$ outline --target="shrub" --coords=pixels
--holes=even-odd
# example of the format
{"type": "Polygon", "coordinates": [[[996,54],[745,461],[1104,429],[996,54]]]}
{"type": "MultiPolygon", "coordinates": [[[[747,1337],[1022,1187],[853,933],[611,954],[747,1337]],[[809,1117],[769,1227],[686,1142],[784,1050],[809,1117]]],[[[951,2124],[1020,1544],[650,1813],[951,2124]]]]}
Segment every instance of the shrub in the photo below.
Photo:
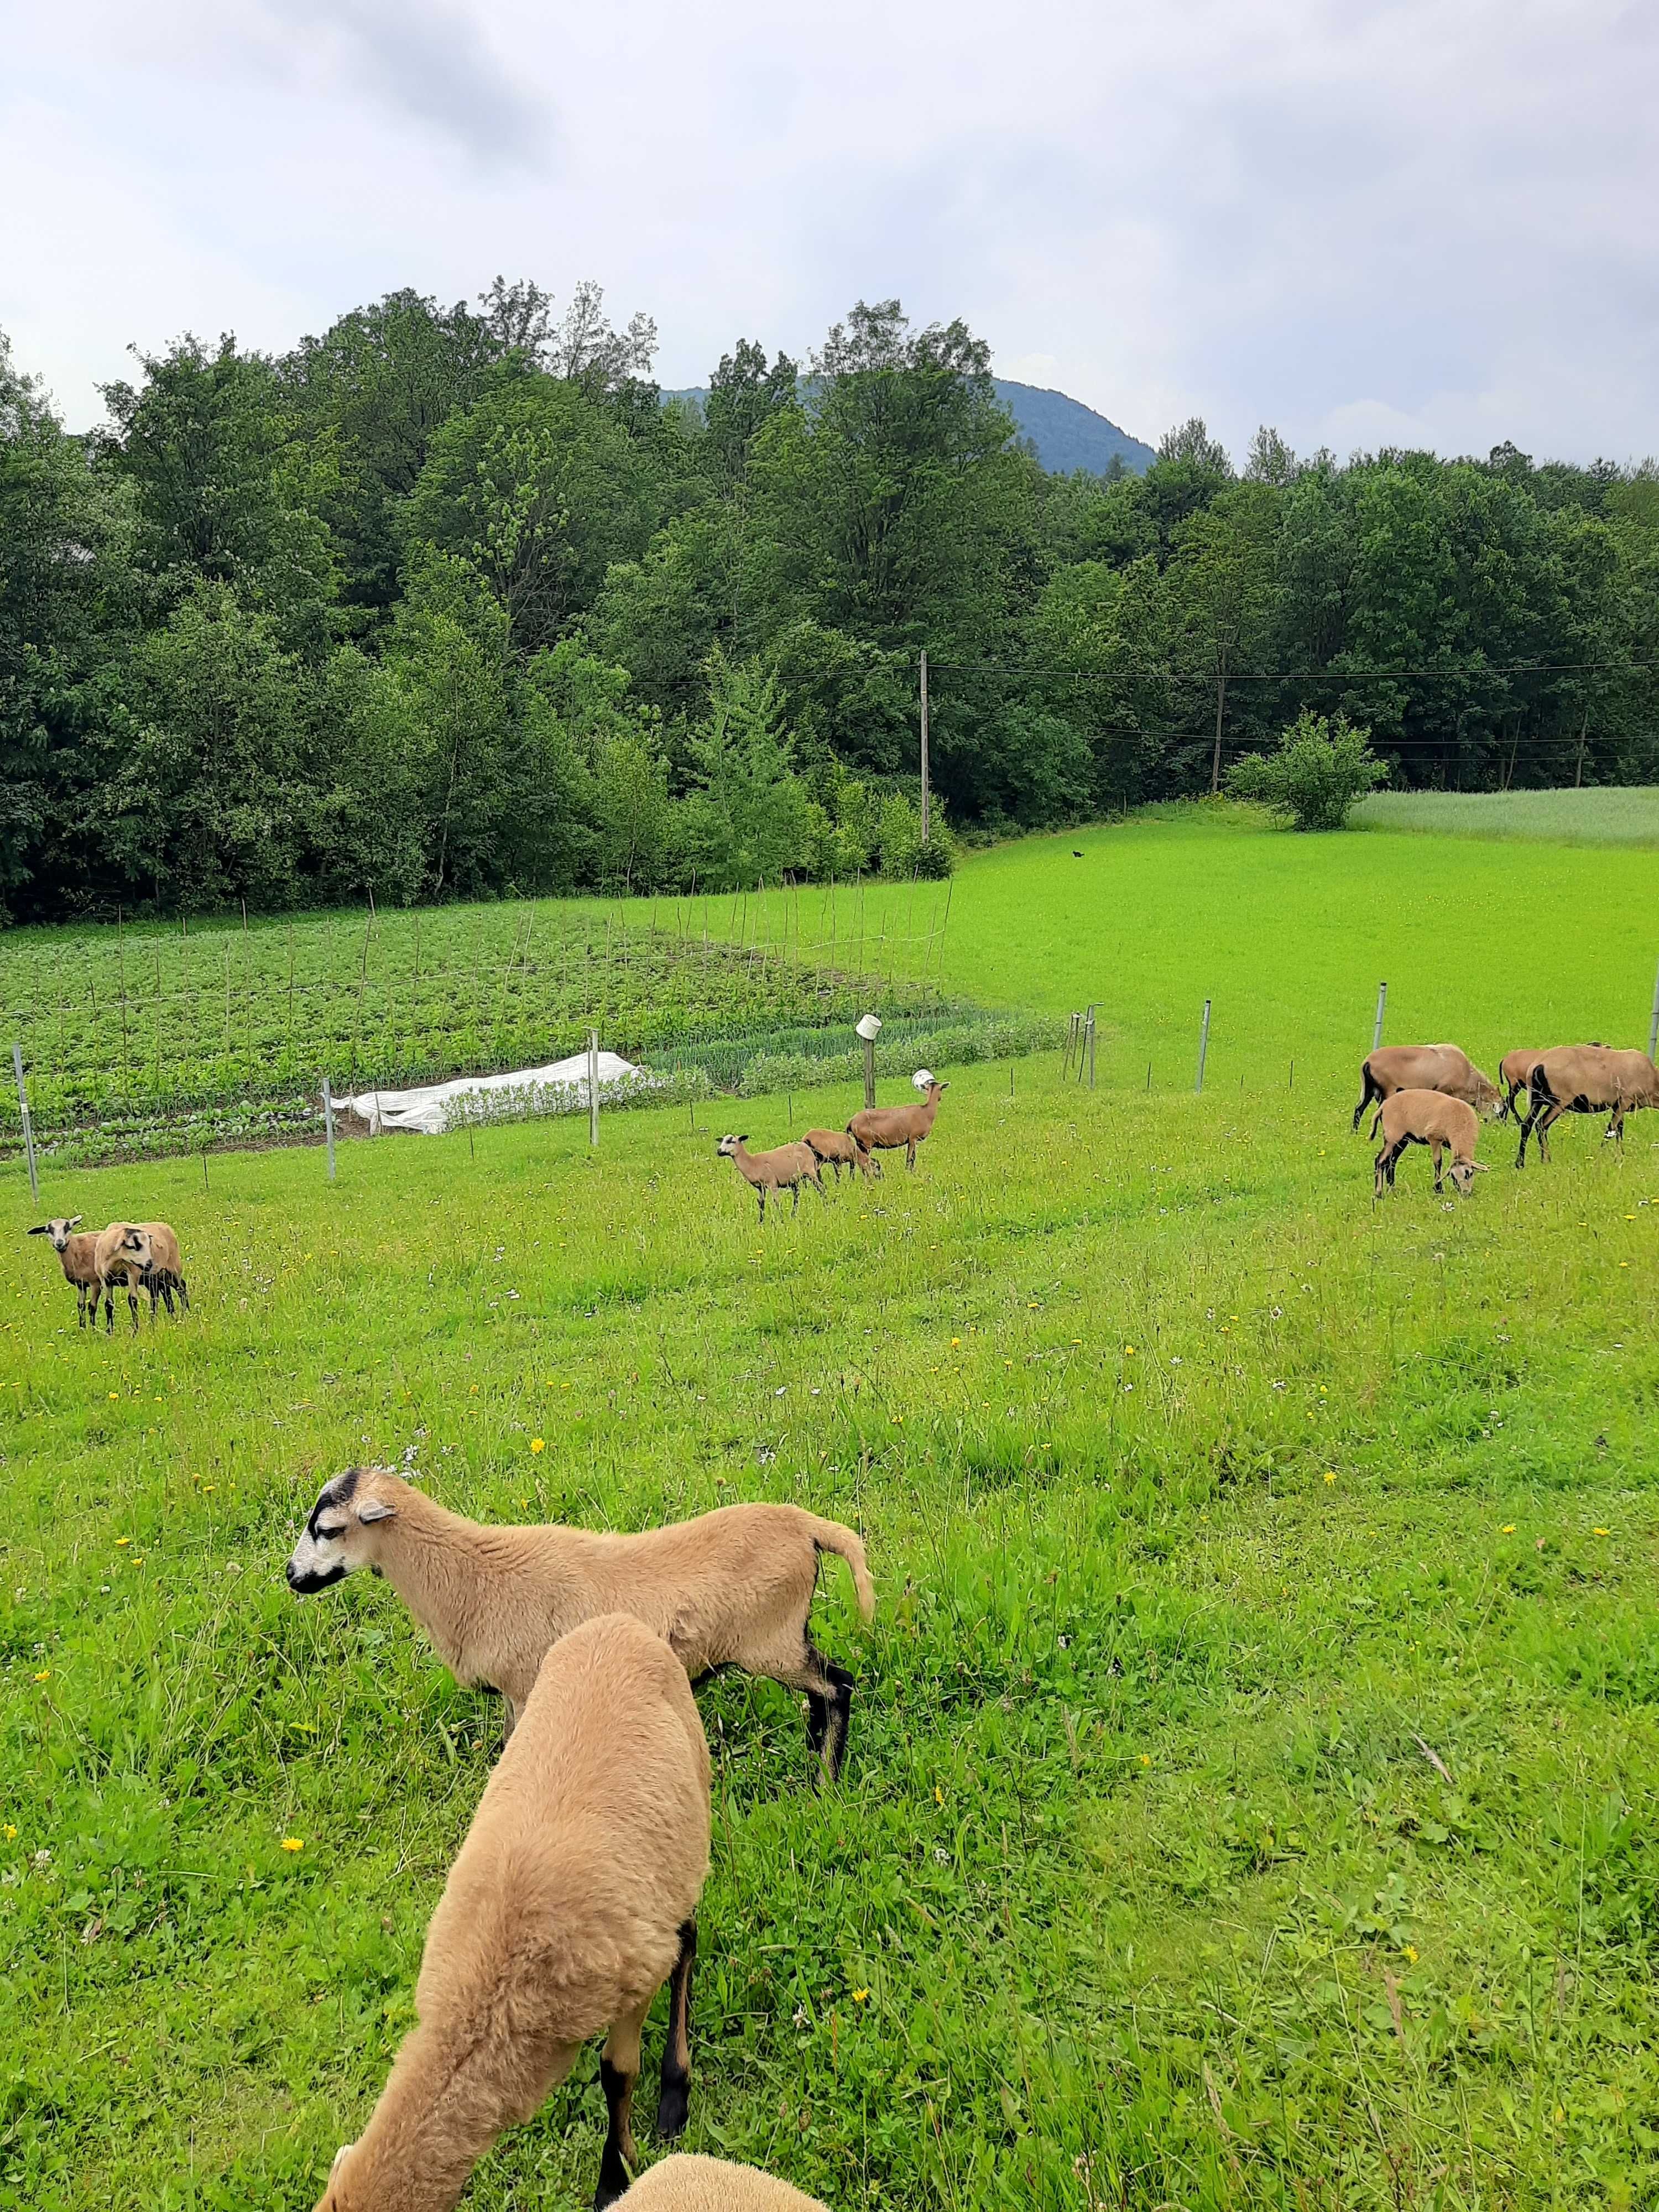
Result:
{"type": "Polygon", "coordinates": [[[1354,803],[1388,779],[1388,767],[1370,750],[1370,729],[1353,727],[1340,714],[1332,720],[1305,709],[1281,735],[1277,752],[1240,760],[1228,773],[1228,788],[1233,795],[1266,804],[1273,812],[1291,817],[1297,830],[1341,830],[1354,803]]]}

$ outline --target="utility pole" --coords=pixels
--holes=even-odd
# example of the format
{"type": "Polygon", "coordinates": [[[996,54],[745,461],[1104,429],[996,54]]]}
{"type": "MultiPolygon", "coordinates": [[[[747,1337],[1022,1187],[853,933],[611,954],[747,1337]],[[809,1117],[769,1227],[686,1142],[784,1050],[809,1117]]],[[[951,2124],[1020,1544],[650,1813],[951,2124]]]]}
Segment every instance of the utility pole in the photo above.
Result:
{"type": "Polygon", "coordinates": [[[1230,640],[1224,636],[1217,640],[1216,709],[1212,773],[1211,796],[1218,796],[1220,792],[1224,716],[1227,678],[1227,665],[1230,640]]]}
{"type": "Polygon", "coordinates": [[[927,656],[925,647],[920,655],[920,756],[921,775],[921,840],[924,847],[929,843],[930,828],[929,702],[927,656]]]}

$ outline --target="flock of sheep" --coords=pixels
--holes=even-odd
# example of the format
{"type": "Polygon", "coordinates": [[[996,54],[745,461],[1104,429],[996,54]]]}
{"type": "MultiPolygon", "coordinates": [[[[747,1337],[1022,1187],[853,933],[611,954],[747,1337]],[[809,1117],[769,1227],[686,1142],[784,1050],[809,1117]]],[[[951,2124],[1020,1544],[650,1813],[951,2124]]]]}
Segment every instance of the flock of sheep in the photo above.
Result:
{"type": "Polygon", "coordinates": [[[1528,1141],[1535,1133],[1540,1159],[1549,1159],[1547,1132],[1565,1113],[1608,1115],[1606,1134],[1622,1143],[1625,1115],[1643,1107],[1659,1107],[1659,1068],[1646,1053],[1592,1043],[1541,1051],[1520,1049],[1506,1054],[1500,1064],[1501,1089],[1452,1043],[1375,1049],[1362,1064],[1362,1092],[1352,1121],[1356,1131],[1369,1107],[1378,1107],[1370,1135],[1382,1132],[1382,1145],[1375,1159],[1374,1194],[1393,1186],[1398,1158],[1412,1144],[1423,1144],[1431,1151],[1436,1191],[1443,1189],[1443,1154],[1450,1152],[1450,1178],[1458,1193],[1467,1195],[1474,1173],[1486,1171],[1474,1158],[1480,1114],[1498,1121],[1512,1116],[1521,1127],[1516,1168],[1524,1166],[1528,1141]],[[1517,1101],[1524,1093],[1528,1101],[1524,1115],[1517,1101]]]}
{"type": "Polygon", "coordinates": [[[137,1328],[137,1294],[141,1289],[149,1295],[151,1319],[155,1318],[159,1297],[173,1315],[174,1289],[186,1311],[190,1302],[177,1236],[169,1224],[158,1221],[138,1224],[112,1221],[100,1233],[79,1231],[82,1216],[53,1218],[30,1229],[27,1234],[48,1236],[59,1259],[65,1280],[77,1293],[77,1327],[95,1326],[100,1301],[105,1304],[106,1334],[112,1330],[115,1290],[125,1288],[133,1328],[137,1328]]]}
{"type": "Polygon", "coordinates": [[[848,1562],[862,1620],[873,1618],[875,1597],[860,1538],[851,1529],[789,1504],[739,1504],[637,1535],[599,1534],[556,1526],[485,1527],[445,1510],[392,1470],[353,1468],[325,1485],[286,1567],[290,1589],[306,1597],[365,1567],[388,1581],[459,1682],[495,1686],[505,1699],[507,1739],[429,1923],[416,1994],[417,2024],[404,2042],[363,2134],[338,2153],[317,2212],[446,2212],[458,2202],[474,2165],[507,2127],[527,2121],[570,2069],[583,2043],[605,2033],[600,2072],[608,2118],[594,2206],[629,2195],[647,2212],[817,2212],[824,2209],[773,2177],[709,2159],[670,2156],[635,2183],[631,2111],[646,2015],[665,1981],[671,1993],[655,2130],[666,2141],[686,2125],[690,2069],[690,1990],[699,1900],[711,1856],[710,1760],[691,1683],[715,1669],[732,1666],[802,1692],[823,1779],[834,1782],[845,1752],[854,1678],[814,1648],[808,1618],[824,1552],[848,1562]]]}
{"type": "Polygon", "coordinates": [[[822,1168],[831,1166],[839,1182],[842,1165],[858,1170],[866,1179],[882,1171],[874,1154],[884,1150],[905,1150],[908,1167],[914,1170],[917,1146],[931,1132],[942,1094],[950,1086],[921,1068],[910,1079],[923,1097],[920,1105],[884,1109],[867,1108],[857,1113],[842,1131],[811,1129],[800,1139],[755,1155],[747,1152],[748,1136],[727,1133],[718,1141],[717,1156],[731,1158],[758,1198],[760,1218],[763,1223],[767,1194],[789,1188],[798,1212],[801,1186],[809,1184],[823,1198],[822,1168]]]}

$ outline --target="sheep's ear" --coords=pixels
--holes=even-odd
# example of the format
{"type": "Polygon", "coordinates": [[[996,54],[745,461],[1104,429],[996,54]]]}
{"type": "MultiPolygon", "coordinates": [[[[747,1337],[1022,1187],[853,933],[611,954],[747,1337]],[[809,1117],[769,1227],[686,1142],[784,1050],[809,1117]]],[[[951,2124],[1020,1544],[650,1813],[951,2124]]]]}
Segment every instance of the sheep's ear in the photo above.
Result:
{"type": "Polygon", "coordinates": [[[358,1509],[357,1517],[361,1524],[369,1525],[396,1517],[396,1508],[382,1500],[370,1499],[358,1509]]]}
{"type": "Polygon", "coordinates": [[[749,1137],[748,1133],[743,1133],[738,1137],[737,1141],[746,1144],[749,1140],[749,1137]]]}
{"type": "Polygon", "coordinates": [[[1490,1168],[1486,1164],[1475,1163],[1471,1163],[1470,1172],[1490,1172],[1490,1168]]]}
{"type": "Polygon", "coordinates": [[[77,1226],[84,1218],[78,1215],[70,1218],[65,1225],[71,1230],[77,1226]]]}
{"type": "Polygon", "coordinates": [[[31,1228],[26,1232],[30,1235],[49,1234],[49,1224],[42,1224],[31,1228]]]}

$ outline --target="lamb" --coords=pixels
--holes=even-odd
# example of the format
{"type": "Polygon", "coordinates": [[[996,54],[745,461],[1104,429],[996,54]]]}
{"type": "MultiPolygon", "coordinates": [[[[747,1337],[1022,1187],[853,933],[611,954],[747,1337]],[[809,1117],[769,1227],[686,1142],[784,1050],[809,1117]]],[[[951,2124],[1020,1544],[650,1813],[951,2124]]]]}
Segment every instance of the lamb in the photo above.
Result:
{"type": "Polygon", "coordinates": [[[88,1326],[88,1301],[94,1328],[101,1287],[94,1258],[98,1239],[94,1232],[75,1232],[83,1216],[56,1218],[30,1229],[27,1233],[49,1236],[60,1261],[65,1281],[77,1291],[77,1327],[88,1326]]]}
{"type": "Polygon", "coordinates": [[[690,1981],[696,1946],[696,1915],[710,1855],[710,1759],[687,1676],[665,1644],[638,1620],[612,1613],[588,1620],[547,1652],[526,1703],[521,1724],[492,1772],[429,1924],[416,1993],[418,2023],[404,2041],[364,2134],[338,2154],[317,2212],[445,2212],[458,2203],[474,2165],[507,2127],[528,2121],[570,2070],[583,2043],[608,2028],[600,2068],[609,2118],[593,2205],[605,2208],[624,2193],[635,2155],[630,2118],[644,2022],[658,1987],[672,1978],[669,2033],[661,2072],[657,2132],[676,2136],[688,2118],[690,1981]]]}
{"type": "MultiPolygon", "coordinates": [[[[1381,1048],[1372,1052],[1362,1064],[1362,1094],[1352,1117],[1352,1128],[1357,1131],[1367,1108],[1404,1089],[1434,1091],[1461,1100],[1492,1119],[1503,1117],[1502,1093],[1456,1045],[1444,1043],[1428,1046],[1381,1048]]],[[[1370,1136],[1376,1138],[1381,1116],[1373,1121],[1370,1136]]]]}
{"type": "Polygon", "coordinates": [[[1383,1146],[1376,1157],[1374,1196],[1381,1197],[1385,1184],[1393,1188],[1397,1159],[1409,1145],[1420,1142],[1431,1149],[1436,1192],[1443,1190],[1442,1154],[1446,1148],[1452,1152],[1451,1180],[1460,1194],[1468,1195],[1474,1173],[1488,1171],[1473,1158],[1480,1129],[1475,1110],[1468,1103],[1426,1088],[1397,1090],[1383,1102],[1377,1116],[1383,1131],[1383,1146]]]}
{"type": "Polygon", "coordinates": [[[747,1135],[723,1134],[717,1146],[717,1156],[732,1158],[741,1175],[758,1194],[760,1219],[763,1224],[767,1192],[789,1188],[793,1194],[793,1211],[799,1211],[800,1186],[807,1182],[823,1198],[818,1162],[809,1145],[798,1140],[756,1155],[747,1152],[747,1135]]]}
{"type": "Polygon", "coordinates": [[[174,1311],[171,1290],[176,1285],[186,1310],[190,1303],[177,1237],[171,1226],[160,1221],[140,1224],[112,1222],[97,1237],[94,1259],[104,1299],[106,1334],[112,1331],[115,1287],[125,1287],[133,1330],[138,1326],[137,1291],[142,1288],[149,1293],[151,1318],[155,1318],[158,1293],[165,1298],[169,1314],[174,1311]]]}
{"type": "Polygon", "coordinates": [[[182,1270],[182,1260],[177,1236],[169,1224],[160,1221],[130,1225],[124,1247],[138,1264],[140,1286],[149,1292],[151,1318],[155,1318],[158,1292],[171,1316],[174,1311],[173,1291],[176,1286],[185,1311],[189,1311],[190,1303],[187,1283],[182,1270]]]}
{"type": "Polygon", "coordinates": [[[848,1132],[836,1132],[825,1129],[808,1129],[803,1139],[820,1164],[832,1165],[838,1184],[842,1164],[858,1169],[866,1179],[880,1170],[869,1151],[848,1132]]]}
{"type": "Polygon", "coordinates": [[[827,2212],[825,2206],[788,2185],[759,2170],[702,2155],[678,2154],[661,2160],[635,2183],[626,2202],[632,2212],[827,2212]]]}
{"type": "Polygon", "coordinates": [[[1644,1107],[1659,1107],[1659,1070],[1648,1054],[1638,1049],[1620,1050],[1593,1044],[1548,1050],[1535,1056],[1527,1079],[1530,1109],[1522,1124],[1516,1168],[1523,1166],[1528,1139],[1535,1128],[1540,1160],[1549,1160],[1547,1132],[1564,1113],[1609,1113],[1606,1134],[1622,1144],[1624,1115],[1644,1107]]]}
{"type": "Polygon", "coordinates": [[[848,1563],[863,1621],[872,1619],[875,1600],[862,1542],[851,1529],[787,1504],[739,1504],[639,1534],[598,1533],[553,1525],[483,1526],[444,1509],[390,1469],[351,1468],[324,1486],[285,1571],[292,1591],[308,1596],[366,1565],[387,1578],[461,1684],[492,1686],[504,1696],[509,1736],[547,1649],[585,1620],[615,1610],[634,1614],[665,1639],[693,1680],[730,1665],[805,1694],[809,1740],[828,1781],[836,1778],[846,1750],[853,1677],[811,1644],[809,1617],[822,1552],[836,1553],[848,1563]]]}
{"type": "Polygon", "coordinates": [[[913,1084],[925,1094],[922,1104],[898,1108],[866,1109],[855,1115],[847,1126],[847,1132],[866,1151],[905,1148],[908,1169],[915,1170],[916,1146],[927,1138],[932,1129],[941,1097],[948,1086],[923,1068],[912,1076],[913,1084]]]}

